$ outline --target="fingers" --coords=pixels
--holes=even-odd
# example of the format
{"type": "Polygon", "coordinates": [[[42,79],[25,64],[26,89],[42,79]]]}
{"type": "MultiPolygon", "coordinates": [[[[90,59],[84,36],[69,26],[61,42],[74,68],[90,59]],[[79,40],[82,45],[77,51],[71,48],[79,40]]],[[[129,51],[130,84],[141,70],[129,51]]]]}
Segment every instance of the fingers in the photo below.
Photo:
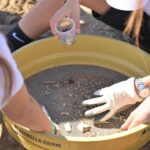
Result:
{"type": "Polygon", "coordinates": [[[150,108],[149,110],[150,106],[150,99],[146,98],[148,99],[146,99],[133,111],[125,122],[121,127],[122,130],[125,130],[133,128],[139,125],[139,124],[148,123],[150,122],[150,108]]]}
{"type": "Polygon", "coordinates": [[[113,111],[109,111],[101,120],[100,118],[100,122],[103,122],[111,118],[111,117],[115,114],[111,112],[113,111]]]}
{"type": "Polygon", "coordinates": [[[100,89],[94,92],[94,94],[95,96],[99,96],[100,94],[101,89],[100,89]]]}
{"type": "Polygon", "coordinates": [[[127,130],[129,127],[132,121],[134,116],[132,115],[130,115],[125,122],[121,127],[121,130],[127,130]]]}
{"type": "Polygon", "coordinates": [[[128,128],[129,129],[133,128],[141,124],[141,122],[137,120],[138,121],[132,121],[128,128]]]}
{"type": "Polygon", "coordinates": [[[103,95],[103,97],[91,98],[93,99],[86,100],[82,102],[82,105],[87,106],[93,105],[106,103],[106,99],[103,95]]]}
{"type": "Polygon", "coordinates": [[[66,17],[70,17],[71,16],[67,13],[64,13],[60,11],[57,11],[54,16],[50,19],[50,25],[52,32],[54,35],[55,36],[59,39],[60,39],[59,34],[57,32],[56,27],[56,23],[57,23],[66,17]]]}
{"type": "Polygon", "coordinates": [[[75,22],[76,26],[76,33],[79,34],[80,32],[80,24],[79,20],[75,22]]]}
{"type": "Polygon", "coordinates": [[[109,90],[108,89],[110,88],[106,87],[101,89],[100,89],[94,92],[94,95],[97,96],[105,95],[106,93],[106,95],[109,94],[109,90]]]}
{"type": "Polygon", "coordinates": [[[101,106],[100,106],[93,109],[89,110],[85,112],[85,116],[89,117],[92,116],[102,113],[108,110],[109,110],[109,108],[108,104],[106,104],[101,106]]]}
{"type": "Polygon", "coordinates": [[[143,118],[138,117],[137,119],[136,113],[131,113],[131,114],[127,119],[123,125],[121,126],[121,130],[125,130],[133,128],[141,124],[142,123],[144,123],[142,119],[143,118]]]}
{"type": "Polygon", "coordinates": [[[51,30],[54,36],[56,36],[59,40],[60,38],[57,32],[55,27],[56,25],[56,21],[53,17],[50,21],[50,24],[51,30]]]}
{"type": "Polygon", "coordinates": [[[74,15],[72,19],[75,21],[76,33],[79,34],[80,32],[80,15],[76,15],[78,14],[74,15]]]}

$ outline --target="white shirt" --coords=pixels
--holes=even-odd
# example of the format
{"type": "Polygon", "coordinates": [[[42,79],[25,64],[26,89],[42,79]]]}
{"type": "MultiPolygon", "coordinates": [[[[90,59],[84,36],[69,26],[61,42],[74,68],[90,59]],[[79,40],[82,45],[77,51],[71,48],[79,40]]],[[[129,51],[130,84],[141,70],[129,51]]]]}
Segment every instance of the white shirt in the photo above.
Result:
{"type": "Polygon", "coordinates": [[[150,17],[150,0],[106,0],[108,4],[112,7],[116,8],[117,9],[128,11],[130,11],[138,9],[143,7],[146,14],[147,13],[150,17]]]}
{"type": "Polygon", "coordinates": [[[145,13],[148,13],[146,14],[150,16],[150,0],[147,0],[149,1],[145,4],[144,9],[145,13]]]}
{"type": "Polygon", "coordinates": [[[5,58],[5,59],[10,65],[12,69],[13,75],[13,86],[12,91],[10,97],[6,100],[2,101],[4,94],[5,96],[4,91],[5,93],[4,88],[4,75],[0,67],[0,111],[7,103],[8,105],[9,100],[17,93],[22,86],[23,84],[23,78],[20,72],[17,67],[16,63],[8,47],[6,40],[2,34],[0,34],[0,56],[4,58],[5,58]]]}

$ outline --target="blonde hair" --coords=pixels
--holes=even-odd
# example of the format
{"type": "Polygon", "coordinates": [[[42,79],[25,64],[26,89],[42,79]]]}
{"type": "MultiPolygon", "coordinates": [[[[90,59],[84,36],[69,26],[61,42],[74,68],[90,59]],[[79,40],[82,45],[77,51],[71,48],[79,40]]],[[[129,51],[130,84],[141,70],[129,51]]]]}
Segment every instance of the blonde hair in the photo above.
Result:
{"type": "Polygon", "coordinates": [[[4,92],[5,90],[4,96],[2,100],[2,102],[4,102],[8,99],[11,94],[13,82],[13,77],[10,65],[8,63],[4,58],[0,56],[0,67],[2,71],[3,75],[4,83],[4,92]]]}
{"type": "Polygon", "coordinates": [[[141,26],[142,26],[143,16],[144,13],[143,8],[140,8],[140,9],[133,11],[129,17],[126,23],[126,26],[124,30],[124,33],[129,34],[127,35],[133,34],[133,38],[135,39],[135,45],[138,47],[140,47],[139,39],[141,26]]]}

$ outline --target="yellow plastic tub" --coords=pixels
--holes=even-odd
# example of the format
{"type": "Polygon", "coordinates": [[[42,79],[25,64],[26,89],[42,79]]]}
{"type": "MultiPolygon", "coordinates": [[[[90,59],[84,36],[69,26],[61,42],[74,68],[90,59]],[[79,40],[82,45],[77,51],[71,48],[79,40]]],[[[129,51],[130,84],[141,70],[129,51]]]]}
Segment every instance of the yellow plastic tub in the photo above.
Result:
{"type": "MultiPolygon", "coordinates": [[[[150,56],[146,53],[126,43],[111,39],[102,37],[90,36],[78,36],[76,44],[70,47],[67,47],[62,44],[55,38],[49,38],[35,42],[24,47],[15,52],[14,56],[25,79],[36,73],[49,68],[64,65],[82,64],[100,66],[120,72],[128,76],[142,77],[150,74],[150,67],[148,67],[150,63],[150,56]]],[[[43,150],[41,149],[50,150],[137,150],[145,144],[150,140],[150,125],[141,125],[133,129],[119,133],[111,135],[95,137],[80,137],[58,136],[47,136],[31,131],[31,130],[11,121],[8,118],[4,117],[5,124],[11,135],[24,147],[29,150],[43,150]]]]}

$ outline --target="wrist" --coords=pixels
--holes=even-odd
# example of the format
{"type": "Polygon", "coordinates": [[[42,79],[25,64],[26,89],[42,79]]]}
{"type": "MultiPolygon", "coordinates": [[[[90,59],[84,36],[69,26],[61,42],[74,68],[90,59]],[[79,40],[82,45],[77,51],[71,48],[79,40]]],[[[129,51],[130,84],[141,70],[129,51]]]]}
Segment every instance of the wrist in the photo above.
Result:
{"type": "Polygon", "coordinates": [[[150,94],[150,88],[146,85],[148,84],[145,84],[144,80],[141,78],[137,78],[139,79],[135,79],[134,82],[135,87],[135,91],[140,98],[143,99],[147,98],[150,94]]]}
{"type": "Polygon", "coordinates": [[[51,133],[50,131],[50,133],[54,135],[59,135],[59,130],[56,124],[52,123],[51,133]]]}
{"type": "Polygon", "coordinates": [[[147,77],[143,77],[142,79],[145,85],[150,88],[150,76],[145,76],[147,77]]]}

